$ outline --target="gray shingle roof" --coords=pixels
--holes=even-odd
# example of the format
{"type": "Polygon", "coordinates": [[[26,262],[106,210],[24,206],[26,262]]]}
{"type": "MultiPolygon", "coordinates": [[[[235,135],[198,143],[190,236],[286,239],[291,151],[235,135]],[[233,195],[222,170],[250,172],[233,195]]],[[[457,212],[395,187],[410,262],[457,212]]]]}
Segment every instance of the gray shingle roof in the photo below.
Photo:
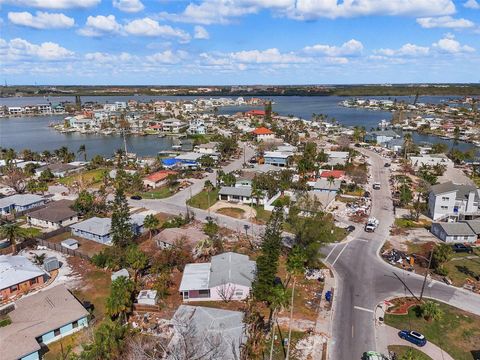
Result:
{"type": "Polygon", "coordinates": [[[253,280],[256,268],[256,264],[255,261],[251,261],[248,256],[232,252],[228,252],[211,257],[211,273],[209,281],[209,288],[229,283],[250,287],[253,280]]]}
{"type": "Polygon", "coordinates": [[[56,223],[77,215],[77,212],[71,209],[70,207],[74,202],[70,200],[64,200],[66,199],[53,202],[48,204],[45,208],[34,211],[29,213],[28,217],[45,221],[48,221],[56,223]]]}
{"type": "Polygon", "coordinates": [[[466,220],[461,222],[468,224],[475,234],[479,235],[480,233],[480,220],[466,220]]]}
{"type": "Polygon", "coordinates": [[[478,190],[475,186],[471,185],[465,185],[455,184],[452,182],[447,182],[440,184],[434,185],[431,187],[431,191],[434,195],[438,195],[452,192],[456,192],[456,200],[464,200],[468,198],[470,192],[475,192],[475,200],[479,200],[478,190]]]}
{"type": "Polygon", "coordinates": [[[468,236],[475,235],[475,234],[469,225],[465,223],[437,223],[434,225],[440,226],[448,236],[468,236]]]}
{"type": "Polygon", "coordinates": [[[238,196],[251,197],[252,191],[253,190],[249,187],[227,187],[225,186],[220,188],[219,194],[222,195],[238,196]]]}

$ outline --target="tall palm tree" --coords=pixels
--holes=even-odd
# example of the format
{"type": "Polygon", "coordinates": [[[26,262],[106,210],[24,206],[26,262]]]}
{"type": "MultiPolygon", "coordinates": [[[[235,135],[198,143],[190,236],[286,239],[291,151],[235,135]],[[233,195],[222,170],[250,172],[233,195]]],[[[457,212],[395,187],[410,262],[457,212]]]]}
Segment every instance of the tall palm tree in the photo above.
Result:
{"type": "Polygon", "coordinates": [[[135,286],[134,282],[124,276],[120,276],[111,283],[110,295],[106,300],[106,310],[108,315],[113,319],[119,317],[124,320],[124,315],[129,312],[133,303],[132,296],[135,286]]]}
{"type": "Polygon", "coordinates": [[[149,230],[150,235],[150,239],[152,238],[152,234],[154,230],[156,230],[159,226],[159,222],[158,218],[153,215],[154,214],[150,214],[146,216],[144,222],[144,227],[149,230]]]}
{"type": "Polygon", "coordinates": [[[288,293],[284,287],[279,284],[272,289],[271,294],[268,301],[270,309],[270,320],[271,318],[270,324],[272,329],[270,353],[269,360],[272,360],[273,354],[273,347],[275,335],[275,329],[276,317],[279,311],[288,306],[289,298],[288,293]]]}
{"type": "Polygon", "coordinates": [[[87,159],[87,155],[86,148],[85,144],[81,144],[77,152],[79,155],[83,154],[84,160],[86,163],[87,159]]]}
{"type": "Polygon", "coordinates": [[[3,237],[7,238],[12,246],[13,252],[15,255],[16,251],[16,247],[18,240],[23,239],[24,237],[24,233],[22,228],[15,222],[9,222],[11,223],[7,223],[0,228],[0,233],[3,237]]]}
{"type": "Polygon", "coordinates": [[[406,133],[404,136],[404,156],[405,160],[407,157],[407,153],[411,146],[413,142],[412,135],[411,133],[406,133]]]}

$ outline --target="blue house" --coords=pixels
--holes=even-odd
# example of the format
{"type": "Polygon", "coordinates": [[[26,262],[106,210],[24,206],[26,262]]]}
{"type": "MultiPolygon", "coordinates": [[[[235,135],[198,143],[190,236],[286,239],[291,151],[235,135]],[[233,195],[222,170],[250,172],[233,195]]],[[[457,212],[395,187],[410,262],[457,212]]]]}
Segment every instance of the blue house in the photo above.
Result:
{"type": "Polygon", "coordinates": [[[277,166],[281,167],[285,167],[288,166],[288,159],[292,156],[292,152],[271,151],[266,151],[264,155],[264,160],[265,164],[277,166]]]}
{"type": "MultiPolygon", "coordinates": [[[[109,245],[111,244],[111,218],[105,218],[93,217],[86,220],[70,226],[72,235],[109,245]]],[[[134,214],[131,216],[132,230],[134,235],[138,235],[142,233],[144,228],[143,225],[145,216],[140,214],[134,214]]]]}
{"type": "Polygon", "coordinates": [[[14,211],[19,212],[27,210],[44,205],[46,201],[43,197],[39,195],[29,194],[17,194],[0,199],[0,215],[6,215],[11,213],[14,211]]]}
{"type": "Polygon", "coordinates": [[[38,360],[42,358],[41,353],[42,346],[52,343],[62,338],[70,335],[88,326],[88,312],[78,300],[62,284],[54,287],[20,299],[15,304],[15,309],[7,314],[12,322],[8,325],[0,328],[0,359],[5,360],[38,360]]]}

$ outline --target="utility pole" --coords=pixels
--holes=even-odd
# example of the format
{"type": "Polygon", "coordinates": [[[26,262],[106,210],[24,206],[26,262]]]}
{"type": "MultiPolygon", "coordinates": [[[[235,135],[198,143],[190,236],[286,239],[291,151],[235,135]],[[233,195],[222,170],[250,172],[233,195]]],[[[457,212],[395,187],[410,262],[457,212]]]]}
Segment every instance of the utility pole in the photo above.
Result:
{"type": "Polygon", "coordinates": [[[428,276],[434,251],[435,248],[432,248],[432,251],[431,251],[428,263],[428,265],[427,269],[425,273],[424,279],[421,290],[420,297],[420,303],[422,300],[424,291],[426,283],[427,277],[428,276]]]}

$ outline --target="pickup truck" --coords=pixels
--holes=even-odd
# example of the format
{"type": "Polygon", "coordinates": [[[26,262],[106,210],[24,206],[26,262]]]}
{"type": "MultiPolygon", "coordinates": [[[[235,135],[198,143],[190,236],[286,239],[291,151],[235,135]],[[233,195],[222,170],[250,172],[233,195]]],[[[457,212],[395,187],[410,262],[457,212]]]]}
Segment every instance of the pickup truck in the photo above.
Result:
{"type": "Polygon", "coordinates": [[[365,226],[364,230],[367,232],[374,232],[378,226],[379,225],[379,221],[375,218],[369,218],[365,226]]]}

